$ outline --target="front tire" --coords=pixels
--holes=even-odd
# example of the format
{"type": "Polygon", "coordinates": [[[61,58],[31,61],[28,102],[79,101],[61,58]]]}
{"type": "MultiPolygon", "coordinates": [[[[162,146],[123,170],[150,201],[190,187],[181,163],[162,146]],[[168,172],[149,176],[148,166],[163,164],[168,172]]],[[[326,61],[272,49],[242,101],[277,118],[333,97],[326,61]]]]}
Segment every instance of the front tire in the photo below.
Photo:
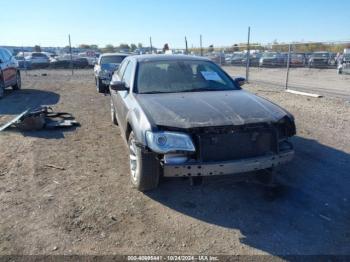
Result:
{"type": "Polygon", "coordinates": [[[111,113],[111,120],[114,125],[118,125],[118,122],[116,117],[115,110],[112,99],[111,99],[110,103],[111,111],[110,109],[111,113]]]}
{"type": "Polygon", "coordinates": [[[12,87],[13,90],[20,90],[21,88],[21,76],[19,72],[17,72],[16,75],[16,84],[13,86],[12,87]]]}
{"type": "Polygon", "coordinates": [[[0,79],[0,99],[4,97],[5,90],[5,86],[4,82],[0,79]]]}
{"type": "Polygon", "coordinates": [[[105,93],[106,89],[106,86],[103,84],[101,79],[97,77],[96,80],[96,88],[99,93],[105,93]]]}
{"type": "Polygon", "coordinates": [[[156,159],[155,154],[151,153],[143,152],[141,148],[136,145],[136,140],[133,132],[131,132],[129,136],[128,142],[129,152],[129,158],[131,181],[133,186],[140,191],[146,191],[151,190],[157,188],[159,183],[160,169],[160,165],[159,160],[156,159]]]}

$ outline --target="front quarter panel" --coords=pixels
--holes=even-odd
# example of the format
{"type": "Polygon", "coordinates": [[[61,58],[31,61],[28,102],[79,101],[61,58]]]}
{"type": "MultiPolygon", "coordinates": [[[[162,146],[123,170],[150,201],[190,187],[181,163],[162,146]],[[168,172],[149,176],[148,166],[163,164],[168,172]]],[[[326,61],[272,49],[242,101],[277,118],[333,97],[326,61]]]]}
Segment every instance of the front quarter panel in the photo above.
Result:
{"type": "Polygon", "coordinates": [[[133,131],[137,141],[143,145],[146,146],[145,135],[146,131],[152,129],[152,127],[146,115],[143,111],[141,106],[138,103],[134,96],[133,98],[132,105],[132,109],[128,112],[127,117],[127,122],[130,126],[132,130],[133,131]]]}

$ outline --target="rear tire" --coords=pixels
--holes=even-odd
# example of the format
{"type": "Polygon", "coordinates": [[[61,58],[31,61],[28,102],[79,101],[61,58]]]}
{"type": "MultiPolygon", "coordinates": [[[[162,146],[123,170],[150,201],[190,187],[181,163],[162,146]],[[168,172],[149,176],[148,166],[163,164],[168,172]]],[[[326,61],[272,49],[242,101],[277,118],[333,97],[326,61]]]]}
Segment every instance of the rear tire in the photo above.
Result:
{"type": "Polygon", "coordinates": [[[0,99],[4,97],[5,87],[5,86],[2,80],[0,78],[0,99]]]}
{"type": "Polygon", "coordinates": [[[160,169],[160,165],[159,160],[156,159],[155,154],[143,152],[140,147],[136,145],[136,140],[132,131],[129,136],[128,142],[129,152],[129,158],[131,181],[133,186],[140,191],[146,191],[151,190],[157,188],[159,183],[160,169]]]}
{"type": "Polygon", "coordinates": [[[21,88],[21,76],[19,72],[17,72],[16,75],[16,84],[13,86],[12,87],[13,90],[20,90],[21,88]]]}

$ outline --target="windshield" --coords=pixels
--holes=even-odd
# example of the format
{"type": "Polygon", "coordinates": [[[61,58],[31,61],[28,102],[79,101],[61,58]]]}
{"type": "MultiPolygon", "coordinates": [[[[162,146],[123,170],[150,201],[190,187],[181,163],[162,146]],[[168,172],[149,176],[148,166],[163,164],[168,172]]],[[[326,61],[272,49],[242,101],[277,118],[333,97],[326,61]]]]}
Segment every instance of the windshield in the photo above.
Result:
{"type": "Polygon", "coordinates": [[[325,58],[329,57],[329,53],[315,53],[311,56],[316,57],[325,57],[325,58]]]}
{"type": "Polygon", "coordinates": [[[211,62],[203,61],[152,61],[148,62],[140,62],[137,75],[137,93],[163,93],[186,92],[215,91],[224,90],[235,90],[240,89],[234,83],[218,66],[211,62]]]}
{"type": "Polygon", "coordinates": [[[112,56],[105,56],[101,57],[101,62],[99,63],[104,64],[110,64],[112,63],[119,64],[123,61],[126,56],[119,56],[116,55],[112,56]]]}

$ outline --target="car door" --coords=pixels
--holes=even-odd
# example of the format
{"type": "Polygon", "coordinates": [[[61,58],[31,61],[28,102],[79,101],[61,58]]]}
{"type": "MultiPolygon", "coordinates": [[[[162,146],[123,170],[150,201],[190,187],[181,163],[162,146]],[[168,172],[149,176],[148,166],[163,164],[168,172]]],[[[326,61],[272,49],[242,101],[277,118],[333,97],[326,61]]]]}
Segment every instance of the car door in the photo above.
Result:
{"type": "Polygon", "coordinates": [[[117,91],[115,95],[115,103],[116,109],[118,122],[121,128],[125,131],[127,126],[127,123],[126,119],[128,111],[128,106],[130,98],[130,93],[133,77],[134,68],[134,64],[133,61],[128,61],[128,62],[125,67],[125,69],[121,78],[121,81],[124,82],[128,90],[122,91],[117,91]]]}
{"type": "Polygon", "coordinates": [[[16,75],[17,71],[15,59],[14,61],[12,54],[6,49],[2,50],[4,51],[5,57],[7,61],[7,65],[9,72],[9,80],[10,84],[12,84],[16,83],[16,75]]]}
{"type": "MultiPolygon", "coordinates": [[[[129,62],[128,60],[124,60],[121,64],[118,70],[113,74],[112,79],[112,80],[121,81],[122,78],[125,71],[126,67],[129,62]]],[[[121,121],[118,111],[119,106],[117,97],[118,93],[117,91],[110,89],[110,93],[112,101],[115,111],[118,122],[119,124],[121,121]]]]}
{"type": "Polygon", "coordinates": [[[11,84],[11,70],[9,69],[8,62],[8,56],[6,54],[4,49],[0,49],[0,54],[1,66],[2,76],[4,83],[5,87],[11,84]]]}

